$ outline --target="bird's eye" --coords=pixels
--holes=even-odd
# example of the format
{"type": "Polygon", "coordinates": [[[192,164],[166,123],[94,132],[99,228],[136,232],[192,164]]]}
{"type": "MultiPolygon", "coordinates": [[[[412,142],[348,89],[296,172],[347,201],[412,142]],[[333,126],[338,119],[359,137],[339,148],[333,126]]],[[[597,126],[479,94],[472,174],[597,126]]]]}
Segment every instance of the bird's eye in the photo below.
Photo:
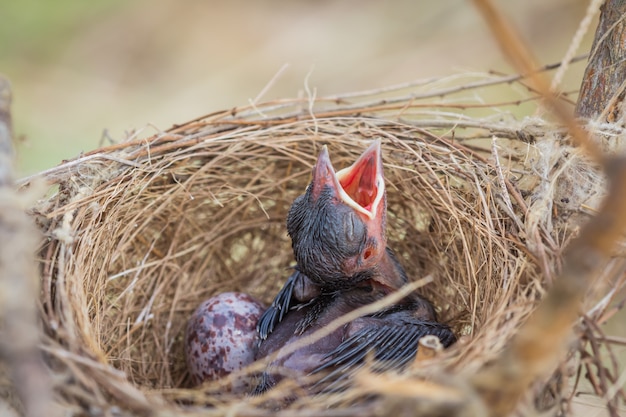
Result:
{"type": "Polygon", "coordinates": [[[356,250],[357,246],[359,246],[365,237],[366,230],[363,223],[354,212],[350,211],[345,213],[343,219],[343,231],[345,238],[346,244],[350,245],[356,250]]]}
{"type": "Polygon", "coordinates": [[[367,260],[372,256],[373,252],[371,248],[367,248],[369,249],[366,249],[363,255],[363,260],[367,260]]]}

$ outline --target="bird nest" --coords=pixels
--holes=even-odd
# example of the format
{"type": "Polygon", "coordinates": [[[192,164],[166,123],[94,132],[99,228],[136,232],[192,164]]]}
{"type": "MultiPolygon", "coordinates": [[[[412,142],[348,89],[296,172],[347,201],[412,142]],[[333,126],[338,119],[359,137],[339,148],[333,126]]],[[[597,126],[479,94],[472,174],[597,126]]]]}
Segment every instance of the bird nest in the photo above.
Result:
{"type": "MultiPolygon", "coordinates": [[[[40,249],[42,276],[40,299],[43,346],[46,363],[54,377],[55,401],[72,415],[224,415],[235,412],[250,415],[275,415],[271,400],[294,393],[288,381],[261,397],[234,396],[224,380],[193,388],[185,363],[183,339],[188,318],[203,299],[225,291],[243,291],[269,304],[290,273],[293,257],[285,226],[286,213],[294,199],[303,192],[320,149],[326,143],[336,169],[350,165],[373,139],[381,139],[388,200],[388,240],[413,282],[431,277],[416,290],[434,303],[441,321],[450,325],[460,341],[431,360],[418,362],[401,375],[358,372],[349,388],[320,399],[302,395],[285,407],[316,415],[393,414],[395,408],[380,408],[392,397],[429,399],[433,390],[414,388],[409,394],[393,390],[394,381],[430,381],[445,378],[462,381],[495,358],[529,316],[559,270],[562,249],[598,202],[604,180],[564,139],[565,131],[538,117],[518,120],[512,114],[529,114],[537,97],[518,78],[483,76],[458,80],[432,80],[383,90],[319,99],[308,97],[257,104],[211,114],[163,132],[139,135],[85,154],[40,175],[56,186],[52,195],[31,210],[45,236],[40,249]],[[496,92],[505,99],[485,103],[496,92]]],[[[600,352],[597,325],[612,303],[596,304],[598,293],[589,297],[567,367],[549,370],[529,391],[523,407],[565,407],[578,387],[569,381],[572,369],[605,369],[605,374],[616,375],[600,352]]],[[[604,379],[593,385],[600,397],[611,381],[604,379]]]]}

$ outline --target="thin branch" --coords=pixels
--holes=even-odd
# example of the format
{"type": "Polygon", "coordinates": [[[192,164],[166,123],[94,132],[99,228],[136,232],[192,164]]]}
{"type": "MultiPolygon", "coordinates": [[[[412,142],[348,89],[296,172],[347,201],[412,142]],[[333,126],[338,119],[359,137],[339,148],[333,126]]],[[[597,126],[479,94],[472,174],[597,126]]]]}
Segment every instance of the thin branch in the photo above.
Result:
{"type": "Polygon", "coordinates": [[[576,120],[568,107],[564,105],[552,91],[545,75],[537,71],[540,67],[534,57],[512,25],[494,5],[491,0],[474,0],[474,2],[490,27],[504,54],[519,72],[526,75],[530,85],[540,93],[544,99],[547,106],[567,128],[573,141],[579,146],[584,149],[587,155],[595,162],[602,163],[603,156],[598,146],[591,141],[587,133],[576,120]]]}
{"type": "Polygon", "coordinates": [[[584,17],[581,21],[577,30],[561,62],[561,66],[557,70],[552,80],[550,88],[552,91],[556,91],[563,78],[565,73],[569,67],[569,64],[574,56],[582,41],[584,36],[588,31],[594,17],[598,12],[604,0],[591,0],[584,17]]]}
{"type": "Polygon", "coordinates": [[[518,71],[529,75],[529,81],[542,95],[548,106],[567,128],[575,142],[584,149],[593,160],[603,165],[611,182],[608,196],[598,214],[582,228],[580,235],[570,245],[565,253],[563,270],[537,309],[512,341],[490,368],[484,369],[474,378],[474,383],[493,416],[506,416],[515,408],[519,400],[535,378],[553,369],[559,359],[563,357],[568,342],[572,336],[572,326],[578,317],[580,305],[591,280],[603,267],[626,227],[626,158],[607,159],[578,124],[570,112],[551,91],[545,77],[534,71],[537,67],[535,59],[511,25],[490,0],[475,0],[475,4],[483,14],[505,54],[518,71]]]}
{"type": "Polygon", "coordinates": [[[37,273],[34,254],[39,238],[32,221],[23,210],[14,187],[12,168],[11,116],[10,112],[11,90],[8,81],[0,75],[0,243],[0,321],[0,358],[6,362],[11,372],[11,378],[25,411],[25,416],[34,417],[46,415],[56,415],[57,410],[51,407],[50,381],[44,369],[41,355],[38,350],[39,332],[37,321],[37,273]]]}

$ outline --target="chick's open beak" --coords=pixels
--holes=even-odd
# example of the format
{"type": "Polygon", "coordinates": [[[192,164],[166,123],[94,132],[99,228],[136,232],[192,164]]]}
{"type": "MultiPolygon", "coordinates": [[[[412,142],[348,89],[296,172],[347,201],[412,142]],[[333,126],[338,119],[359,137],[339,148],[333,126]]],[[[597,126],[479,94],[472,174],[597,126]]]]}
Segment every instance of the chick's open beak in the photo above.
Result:
{"type": "Polygon", "coordinates": [[[351,207],[356,211],[369,220],[374,220],[380,212],[386,210],[383,203],[385,192],[383,173],[380,140],[376,140],[357,160],[354,164],[337,172],[335,176],[338,183],[339,193],[343,202],[351,207]]]}
{"type": "Polygon", "coordinates": [[[335,173],[330,160],[327,148],[324,146],[319,156],[313,172],[312,193],[314,199],[318,198],[326,185],[333,190],[338,203],[342,203],[352,208],[366,225],[368,238],[376,244],[369,248],[366,258],[378,259],[385,250],[386,245],[385,230],[386,205],[385,198],[385,187],[382,168],[382,161],[380,140],[376,140],[357,160],[354,164],[335,173]]]}
{"type": "Polygon", "coordinates": [[[376,140],[357,160],[354,164],[335,173],[330,160],[327,148],[324,144],[316,163],[313,174],[313,196],[316,200],[326,185],[333,190],[340,201],[352,208],[366,221],[374,222],[384,214],[385,206],[384,202],[385,188],[382,170],[382,162],[380,141],[376,140]]]}

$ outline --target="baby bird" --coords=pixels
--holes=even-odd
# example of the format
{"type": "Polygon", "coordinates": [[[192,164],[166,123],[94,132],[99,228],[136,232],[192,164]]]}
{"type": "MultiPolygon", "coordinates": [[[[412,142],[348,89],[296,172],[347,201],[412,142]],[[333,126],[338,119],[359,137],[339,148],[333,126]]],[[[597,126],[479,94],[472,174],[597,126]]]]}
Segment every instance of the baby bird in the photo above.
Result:
{"type": "Polygon", "coordinates": [[[386,236],[386,193],[383,174],[380,141],[375,141],[351,166],[335,173],[325,146],[321,151],[314,169],[312,181],[303,194],[295,200],[288,214],[287,225],[297,266],[271,305],[263,314],[257,326],[260,340],[256,360],[277,353],[277,357],[269,365],[255,391],[259,393],[269,389],[280,380],[283,371],[304,375],[325,371],[331,377],[338,377],[362,362],[370,353],[386,367],[402,367],[415,356],[418,340],[424,335],[437,335],[446,348],[457,339],[448,327],[437,322],[433,306],[426,300],[416,295],[408,296],[400,302],[375,313],[355,320],[314,342],[290,352],[285,351],[288,346],[324,327],[337,318],[353,310],[378,300],[408,283],[406,273],[387,245],[386,236]]]}

